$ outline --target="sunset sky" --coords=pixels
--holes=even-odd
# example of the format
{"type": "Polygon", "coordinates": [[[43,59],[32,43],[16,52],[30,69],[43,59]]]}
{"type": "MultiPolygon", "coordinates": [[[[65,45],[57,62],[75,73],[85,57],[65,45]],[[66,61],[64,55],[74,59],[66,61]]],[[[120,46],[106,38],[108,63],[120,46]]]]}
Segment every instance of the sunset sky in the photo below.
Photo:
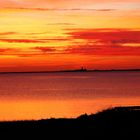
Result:
{"type": "Polygon", "coordinates": [[[140,0],[75,0],[0,0],[0,72],[23,71],[44,71],[70,69],[76,69],[83,66],[89,69],[136,69],[140,68],[140,0]]]}

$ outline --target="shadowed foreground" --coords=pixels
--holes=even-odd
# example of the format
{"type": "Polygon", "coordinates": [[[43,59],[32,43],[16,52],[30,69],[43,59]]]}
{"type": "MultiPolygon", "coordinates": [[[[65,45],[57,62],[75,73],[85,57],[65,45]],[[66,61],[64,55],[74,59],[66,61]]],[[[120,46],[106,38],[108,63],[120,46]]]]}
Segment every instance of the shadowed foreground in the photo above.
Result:
{"type": "Polygon", "coordinates": [[[28,139],[29,138],[50,139],[65,139],[65,140],[69,139],[73,140],[74,139],[79,139],[77,140],[83,139],[87,140],[88,139],[98,139],[102,138],[107,139],[122,139],[130,138],[130,137],[134,139],[135,137],[140,138],[140,106],[135,106],[137,107],[118,107],[106,110],[103,111],[93,115],[83,115],[75,119],[53,119],[34,121],[28,121],[6,122],[1,122],[0,125],[0,137],[4,136],[6,138],[7,137],[19,139],[24,138],[28,139]]]}

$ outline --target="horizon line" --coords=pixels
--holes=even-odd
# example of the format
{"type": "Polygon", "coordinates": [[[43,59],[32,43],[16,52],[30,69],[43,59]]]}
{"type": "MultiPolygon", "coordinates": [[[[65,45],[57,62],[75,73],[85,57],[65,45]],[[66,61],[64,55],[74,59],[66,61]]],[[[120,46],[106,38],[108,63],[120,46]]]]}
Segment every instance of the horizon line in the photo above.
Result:
{"type": "Polygon", "coordinates": [[[83,68],[85,69],[73,69],[59,70],[54,70],[46,71],[48,70],[44,71],[1,71],[0,74],[13,73],[49,73],[64,72],[95,72],[110,71],[140,71],[140,69],[89,69],[83,68]]]}

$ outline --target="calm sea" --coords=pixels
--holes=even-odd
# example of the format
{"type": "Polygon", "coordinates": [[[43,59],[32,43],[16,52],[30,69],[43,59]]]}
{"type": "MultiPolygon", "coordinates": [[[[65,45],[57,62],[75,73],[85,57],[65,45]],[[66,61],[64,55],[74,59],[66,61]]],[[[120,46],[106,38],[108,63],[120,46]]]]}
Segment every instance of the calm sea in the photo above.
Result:
{"type": "Polygon", "coordinates": [[[37,119],[55,117],[55,118],[62,117],[75,117],[84,113],[94,113],[103,109],[114,106],[139,105],[140,105],[140,72],[128,71],[130,72],[123,72],[77,72],[55,73],[34,73],[4,74],[0,74],[0,120],[8,120],[31,119],[37,119]]]}

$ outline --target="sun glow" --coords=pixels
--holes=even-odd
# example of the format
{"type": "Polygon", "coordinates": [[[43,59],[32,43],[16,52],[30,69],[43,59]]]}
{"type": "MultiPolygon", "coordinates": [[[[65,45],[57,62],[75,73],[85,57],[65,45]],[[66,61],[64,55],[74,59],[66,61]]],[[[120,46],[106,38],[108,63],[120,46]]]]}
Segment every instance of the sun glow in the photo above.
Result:
{"type": "Polygon", "coordinates": [[[34,70],[51,70],[60,69],[79,68],[81,64],[87,66],[87,68],[92,69],[96,68],[105,69],[105,64],[109,65],[108,69],[113,68],[139,68],[140,62],[139,63],[140,49],[139,42],[140,44],[140,12],[137,0],[124,2],[114,0],[103,2],[102,0],[98,1],[89,0],[86,2],[77,0],[73,1],[56,0],[52,1],[38,0],[31,1],[23,0],[8,0],[0,2],[1,7],[0,12],[0,61],[0,71],[28,71],[28,64],[30,63],[34,70]],[[127,59],[131,57],[131,62],[127,59]],[[24,66],[20,63],[24,61],[24,66]],[[118,2],[118,6],[114,7],[118,2]],[[12,69],[15,67],[16,62],[16,69],[12,69]],[[40,67],[40,62],[43,65],[40,67]],[[22,66],[19,69],[18,65],[22,66]],[[130,4],[134,3],[131,7],[130,4]],[[115,62],[115,66],[112,62],[115,62]],[[123,62],[121,62],[123,58],[123,62]]]}

